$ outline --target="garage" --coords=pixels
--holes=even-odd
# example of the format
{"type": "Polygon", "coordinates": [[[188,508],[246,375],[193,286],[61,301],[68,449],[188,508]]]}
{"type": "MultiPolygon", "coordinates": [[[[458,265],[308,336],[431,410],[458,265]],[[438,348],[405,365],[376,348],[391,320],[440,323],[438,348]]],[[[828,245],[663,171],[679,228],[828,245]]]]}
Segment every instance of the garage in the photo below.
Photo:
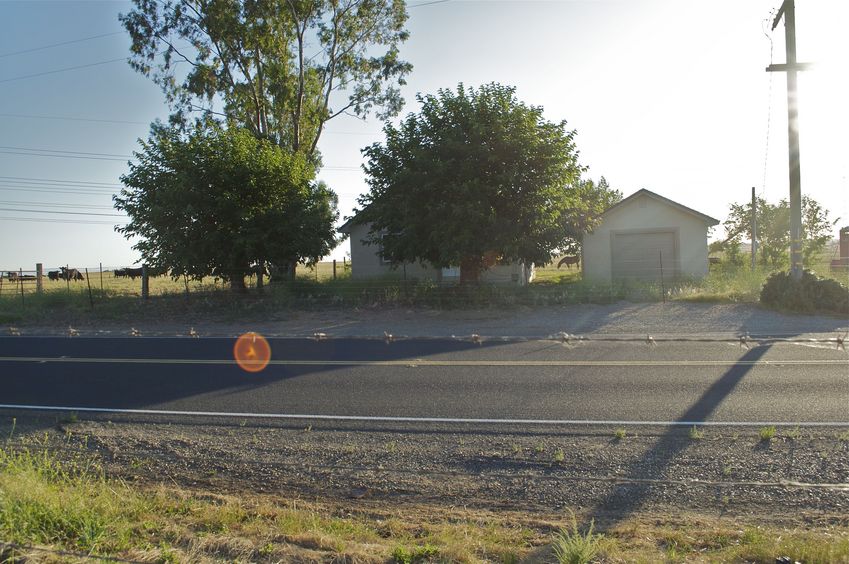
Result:
{"type": "Polygon", "coordinates": [[[668,281],[681,277],[694,278],[702,277],[708,273],[708,229],[719,224],[718,220],[649,190],[641,189],[611,207],[602,214],[600,223],[593,232],[585,235],[582,242],[582,271],[585,280],[602,283],[632,279],[653,282],[668,281]]]}
{"type": "Polygon", "coordinates": [[[675,231],[621,231],[613,233],[612,242],[612,279],[626,279],[657,280],[663,278],[677,277],[678,268],[677,235],[675,231]]]}

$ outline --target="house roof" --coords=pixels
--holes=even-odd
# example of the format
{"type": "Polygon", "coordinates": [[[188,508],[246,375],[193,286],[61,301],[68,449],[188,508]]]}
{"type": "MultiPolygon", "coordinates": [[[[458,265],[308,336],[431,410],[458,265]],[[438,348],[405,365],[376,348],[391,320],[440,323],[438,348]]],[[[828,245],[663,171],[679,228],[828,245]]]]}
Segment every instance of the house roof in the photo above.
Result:
{"type": "Polygon", "coordinates": [[[718,225],[720,221],[712,217],[697,211],[649,190],[645,189],[641,189],[634,193],[607,209],[602,215],[605,215],[614,210],[625,205],[644,195],[654,199],[657,201],[679,210],[697,217],[710,226],[718,225]]]}
{"type": "Polygon", "coordinates": [[[346,234],[350,234],[351,228],[353,224],[356,214],[348,219],[336,230],[339,232],[346,234]]]}

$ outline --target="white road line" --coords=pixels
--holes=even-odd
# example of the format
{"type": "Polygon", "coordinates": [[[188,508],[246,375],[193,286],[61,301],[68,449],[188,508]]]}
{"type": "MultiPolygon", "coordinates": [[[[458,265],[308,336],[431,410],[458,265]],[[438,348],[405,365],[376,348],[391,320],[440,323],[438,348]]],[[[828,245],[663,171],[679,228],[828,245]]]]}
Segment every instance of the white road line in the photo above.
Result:
{"type": "MultiPolygon", "coordinates": [[[[270,360],[269,365],[292,366],[400,366],[411,367],[450,366],[467,367],[481,366],[486,367],[615,367],[619,366],[628,367],[641,366],[650,367],[687,366],[717,366],[721,367],[738,366],[849,366],[849,359],[791,360],[626,360],[619,361],[613,360],[464,360],[427,360],[414,358],[395,360],[270,360]]],[[[161,364],[236,365],[235,360],[227,359],[110,358],[62,357],[8,357],[0,357],[0,362],[43,363],[123,364],[161,364]]]]}
{"type": "Polygon", "coordinates": [[[300,420],[353,421],[372,422],[474,424],[513,425],[550,425],[554,426],[573,425],[661,426],[739,426],[752,427],[775,426],[824,427],[849,427],[849,421],[819,422],[797,422],[763,421],[742,422],[726,421],[645,421],[623,420],[571,420],[549,419],[506,419],[472,418],[414,417],[338,415],[228,412],[169,410],[78,407],[0,404],[1,409],[119,414],[237,418],[300,420]]]}

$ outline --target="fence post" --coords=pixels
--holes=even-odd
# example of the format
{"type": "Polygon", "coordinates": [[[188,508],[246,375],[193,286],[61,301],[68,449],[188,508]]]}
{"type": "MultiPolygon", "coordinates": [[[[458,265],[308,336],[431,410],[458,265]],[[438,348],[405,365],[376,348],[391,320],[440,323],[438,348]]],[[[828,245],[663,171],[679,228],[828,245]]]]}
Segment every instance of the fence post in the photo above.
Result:
{"type": "Polygon", "coordinates": [[[663,269],[662,256],[662,250],[659,250],[659,255],[660,277],[662,296],[662,300],[664,304],[666,301],[666,297],[664,283],[663,269]]]}
{"type": "Polygon", "coordinates": [[[91,288],[90,279],[89,273],[87,267],[85,269],[87,285],[88,287],[88,293],[89,295],[91,308],[93,309],[94,307],[93,297],[91,288]]]}
{"type": "Polygon", "coordinates": [[[36,290],[39,295],[43,292],[43,263],[36,263],[36,290]]]}
{"type": "Polygon", "coordinates": [[[146,264],[143,264],[142,269],[142,299],[147,300],[149,297],[149,279],[148,268],[146,264]]]}
{"type": "Polygon", "coordinates": [[[64,275],[66,282],[67,290],[67,292],[70,296],[70,275],[69,266],[70,265],[66,264],[64,275]]]}
{"type": "Polygon", "coordinates": [[[333,280],[336,280],[337,276],[337,263],[336,259],[333,259],[332,264],[333,280]]]}
{"type": "Polygon", "coordinates": [[[23,277],[23,273],[22,268],[19,268],[18,283],[19,281],[21,297],[22,305],[23,306],[24,304],[24,294],[23,277]]]}
{"type": "Polygon", "coordinates": [[[99,265],[100,284],[101,294],[101,298],[105,297],[104,296],[103,277],[103,273],[102,262],[100,262],[99,265]]]}

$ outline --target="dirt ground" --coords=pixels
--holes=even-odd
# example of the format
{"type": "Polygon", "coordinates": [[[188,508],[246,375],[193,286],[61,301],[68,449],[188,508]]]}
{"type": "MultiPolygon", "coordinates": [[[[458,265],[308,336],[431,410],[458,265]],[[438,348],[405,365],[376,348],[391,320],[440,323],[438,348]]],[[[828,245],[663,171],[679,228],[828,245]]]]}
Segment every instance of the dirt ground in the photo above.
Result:
{"type": "Polygon", "coordinates": [[[573,510],[594,516],[603,526],[612,526],[633,514],[691,512],[714,517],[749,517],[784,525],[849,525],[849,432],[845,429],[782,429],[770,442],[759,439],[757,428],[707,428],[700,437],[688,430],[650,427],[629,428],[624,437],[617,438],[613,429],[593,427],[491,430],[460,425],[425,429],[404,426],[284,425],[235,420],[222,423],[200,420],[148,420],[124,417],[78,420],[35,415],[17,419],[16,441],[58,451],[86,449],[101,460],[108,475],[139,484],[168,483],[220,493],[266,493],[298,498],[372,505],[434,504],[448,508],[456,506],[492,511],[515,510],[546,516],[573,510]]]}

